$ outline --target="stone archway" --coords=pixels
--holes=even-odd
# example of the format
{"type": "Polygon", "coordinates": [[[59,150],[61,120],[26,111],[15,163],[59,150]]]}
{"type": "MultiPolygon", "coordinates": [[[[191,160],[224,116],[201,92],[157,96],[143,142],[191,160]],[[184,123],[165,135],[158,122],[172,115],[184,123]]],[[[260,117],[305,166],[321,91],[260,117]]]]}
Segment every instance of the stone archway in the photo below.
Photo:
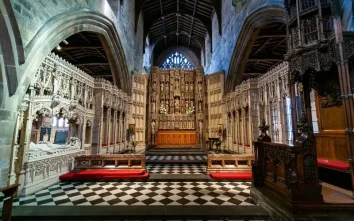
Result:
{"type": "Polygon", "coordinates": [[[124,52],[117,31],[113,22],[108,18],[99,13],[83,10],[77,10],[79,11],[70,12],[58,15],[52,18],[40,29],[36,35],[25,48],[26,62],[22,67],[22,74],[19,78],[18,88],[16,92],[19,98],[16,102],[20,103],[40,64],[49,53],[55,47],[62,41],[72,35],[80,32],[87,31],[93,32],[99,34],[107,55],[111,68],[113,77],[115,84],[125,92],[130,94],[129,86],[131,80],[129,75],[124,52]]]}
{"type": "Polygon", "coordinates": [[[17,87],[18,65],[24,63],[24,53],[17,23],[11,5],[9,1],[0,1],[0,76],[0,187],[8,185],[7,181],[9,168],[11,164],[10,162],[12,151],[11,147],[13,138],[13,134],[17,116],[17,106],[9,101],[9,97],[15,94],[17,87]]]}
{"type": "Polygon", "coordinates": [[[246,62],[251,51],[254,43],[258,34],[262,27],[269,24],[276,22],[280,22],[285,23],[285,11],[283,7],[276,5],[270,5],[259,8],[248,16],[245,21],[241,31],[238,37],[233,53],[230,64],[225,87],[225,93],[231,92],[236,85],[240,84],[242,80],[242,76],[245,69],[246,62]]]}

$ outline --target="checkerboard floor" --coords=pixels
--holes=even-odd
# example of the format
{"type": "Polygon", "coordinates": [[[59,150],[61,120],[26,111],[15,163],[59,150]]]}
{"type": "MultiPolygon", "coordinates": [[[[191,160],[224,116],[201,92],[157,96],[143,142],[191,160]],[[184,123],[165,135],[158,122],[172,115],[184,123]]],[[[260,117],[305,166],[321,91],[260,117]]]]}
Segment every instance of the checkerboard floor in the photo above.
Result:
{"type": "MultiPolygon", "coordinates": [[[[254,205],[253,201],[250,197],[250,182],[96,182],[84,183],[74,182],[72,183],[60,183],[49,188],[40,191],[32,195],[15,199],[14,206],[45,205],[65,206],[69,205],[73,206],[88,205],[181,205],[254,205]]],[[[1,201],[0,207],[3,207],[1,201]]]]}
{"type": "Polygon", "coordinates": [[[160,155],[162,156],[154,155],[149,155],[151,156],[146,156],[146,160],[153,161],[170,161],[168,160],[181,161],[185,160],[192,161],[205,161],[207,160],[207,156],[205,155],[185,155],[187,156],[183,155],[173,155],[175,156],[169,155],[160,155]]]}
{"type": "Polygon", "coordinates": [[[146,168],[150,173],[165,174],[205,174],[206,172],[206,165],[204,164],[147,164],[146,168]]]}

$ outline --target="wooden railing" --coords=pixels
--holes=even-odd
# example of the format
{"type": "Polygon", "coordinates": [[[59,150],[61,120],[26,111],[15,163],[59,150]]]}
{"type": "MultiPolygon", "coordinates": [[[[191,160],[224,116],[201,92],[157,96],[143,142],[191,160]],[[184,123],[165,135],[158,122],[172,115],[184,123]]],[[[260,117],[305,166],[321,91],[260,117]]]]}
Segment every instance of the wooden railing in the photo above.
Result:
{"type": "Polygon", "coordinates": [[[0,218],[0,220],[6,221],[10,221],[11,220],[12,210],[13,205],[14,193],[17,191],[19,184],[14,184],[1,188],[0,187],[0,192],[2,192],[4,194],[4,198],[2,211],[2,215],[0,218]]]}
{"type": "Polygon", "coordinates": [[[304,131],[296,141],[294,146],[276,143],[272,143],[270,137],[266,134],[267,126],[262,129],[262,134],[257,141],[254,141],[255,155],[255,160],[252,167],[253,177],[253,185],[255,188],[262,187],[270,189],[274,192],[285,198],[288,203],[294,207],[294,205],[303,202],[322,202],[321,186],[319,185],[319,181],[317,165],[317,160],[315,148],[315,140],[312,133],[304,131]]]}
{"type": "Polygon", "coordinates": [[[145,154],[110,154],[108,155],[102,154],[100,155],[80,155],[75,157],[75,164],[74,168],[77,169],[145,169],[145,154]]]}
{"type": "Polygon", "coordinates": [[[252,162],[254,159],[254,155],[249,154],[245,155],[235,154],[208,154],[208,159],[207,172],[208,174],[212,172],[223,172],[244,171],[251,171],[252,167],[252,162]]]}

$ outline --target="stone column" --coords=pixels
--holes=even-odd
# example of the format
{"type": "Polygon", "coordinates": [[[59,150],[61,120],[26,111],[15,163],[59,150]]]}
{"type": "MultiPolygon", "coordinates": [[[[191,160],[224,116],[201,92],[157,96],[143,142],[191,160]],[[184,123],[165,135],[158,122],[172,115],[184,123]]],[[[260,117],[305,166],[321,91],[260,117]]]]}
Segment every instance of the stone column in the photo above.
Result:
{"type": "MultiPolygon", "coordinates": [[[[122,131],[124,143],[124,146],[126,146],[126,145],[125,145],[127,141],[126,138],[126,130],[128,127],[127,115],[126,112],[124,112],[123,119],[122,118],[123,122],[122,131]]],[[[128,146],[130,145],[127,145],[127,147],[128,146]]]]}
{"type": "Polygon", "coordinates": [[[106,152],[108,153],[109,152],[110,142],[110,138],[111,122],[111,108],[107,108],[106,126],[106,134],[105,141],[106,139],[107,148],[106,152]]]}
{"type": "Polygon", "coordinates": [[[239,123],[240,115],[239,117],[239,112],[238,108],[235,112],[235,116],[236,115],[234,123],[235,123],[235,138],[237,150],[237,153],[239,153],[239,142],[240,144],[239,130],[240,128],[239,123]]]}
{"type": "Polygon", "coordinates": [[[113,119],[113,131],[112,135],[113,137],[113,153],[114,153],[116,149],[117,137],[117,110],[114,110],[113,119]]]}
{"type": "Polygon", "coordinates": [[[94,119],[92,131],[93,131],[92,136],[92,150],[93,154],[99,154],[101,149],[103,140],[102,141],[103,126],[102,128],[103,122],[103,109],[104,111],[103,104],[103,98],[104,100],[103,91],[100,89],[95,89],[95,108],[94,106],[95,114],[95,119],[94,119]]]}
{"type": "Polygon", "coordinates": [[[245,137],[246,133],[245,135],[246,126],[245,123],[246,125],[245,118],[245,110],[244,106],[241,110],[241,122],[242,120],[241,127],[241,138],[242,146],[244,150],[245,153],[245,137]]]}
{"type": "Polygon", "coordinates": [[[231,126],[230,130],[231,142],[230,148],[231,146],[232,152],[234,149],[234,143],[236,138],[235,137],[235,118],[233,112],[234,111],[230,112],[230,128],[231,126]]]}
{"type": "Polygon", "coordinates": [[[85,144],[86,130],[86,126],[87,120],[85,115],[83,118],[83,121],[81,125],[81,149],[85,149],[85,144]]]}
{"type": "MultiPolygon", "coordinates": [[[[18,157],[17,162],[14,164],[16,165],[15,170],[17,176],[16,181],[17,184],[20,184],[16,196],[24,195],[26,190],[24,189],[25,185],[25,162],[28,162],[29,158],[29,154],[25,154],[29,152],[29,146],[31,137],[32,123],[34,119],[33,120],[32,106],[32,102],[29,102],[29,105],[28,110],[25,116],[24,125],[23,125],[25,128],[21,137],[20,143],[17,155],[18,157]]],[[[30,93],[31,95],[33,94],[32,89],[34,88],[32,88],[30,93]]]]}
{"type": "Polygon", "coordinates": [[[119,139],[120,146],[119,151],[121,148],[122,145],[124,148],[123,139],[123,134],[122,129],[123,131],[122,127],[123,129],[123,114],[124,113],[120,112],[119,117],[119,137],[118,135],[119,139]]]}

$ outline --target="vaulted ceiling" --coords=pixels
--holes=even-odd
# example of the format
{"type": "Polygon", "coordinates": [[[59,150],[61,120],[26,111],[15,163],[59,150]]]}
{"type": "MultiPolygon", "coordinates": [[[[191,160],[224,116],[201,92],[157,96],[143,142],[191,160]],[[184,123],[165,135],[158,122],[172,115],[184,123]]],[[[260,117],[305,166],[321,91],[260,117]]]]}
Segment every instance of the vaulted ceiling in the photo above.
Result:
{"type": "Polygon", "coordinates": [[[144,19],[144,43],[147,36],[149,36],[150,44],[154,46],[154,54],[159,54],[167,48],[182,46],[191,49],[196,54],[200,54],[201,50],[205,49],[205,38],[207,34],[211,36],[212,32],[212,17],[214,12],[216,13],[219,25],[219,33],[221,34],[221,0],[135,0],[135,32],[137,29],[137,24],[140,13],[143,13],[144,19]]]}
{"type": "Polygon", "coordinates": [[[90,32],[81,32],[66,38],[67,45],[63,42],[59,43],[60,49],[54,48],[52,52],[58,55],[85,72],[90,75],[96,78],[103,78],[113,82],[113,78],[109,62],[107,58],[105,50],[98,34],[90,32]]]}

